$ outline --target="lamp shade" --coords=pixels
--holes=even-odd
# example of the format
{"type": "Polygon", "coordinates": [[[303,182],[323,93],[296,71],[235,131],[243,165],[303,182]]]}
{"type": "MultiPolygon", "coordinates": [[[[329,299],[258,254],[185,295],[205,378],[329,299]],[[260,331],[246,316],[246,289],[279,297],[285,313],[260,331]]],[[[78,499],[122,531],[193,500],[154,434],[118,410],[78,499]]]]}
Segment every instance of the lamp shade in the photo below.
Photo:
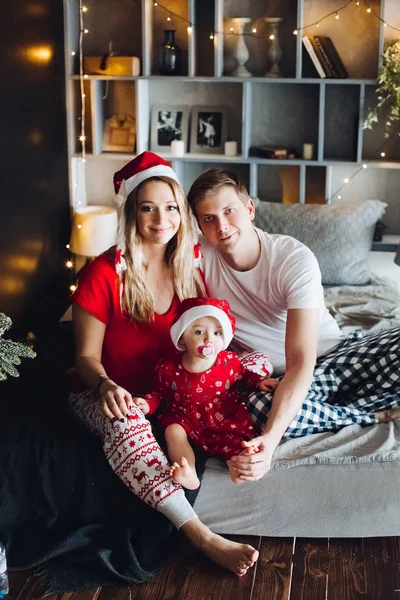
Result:
{"type": "Polygon", "coordinates": [[[111,207],[90,205],[76,209],[73,219],[70,243],[70,251],[75,254],[89,257],[93,257],[97,256],[115,244],[116,242],[117,227],[118,223],[117,210],[111,207]]]}
{"type": "Polygon", "coordinates": [[[399,246],[398,246],[394,261],[399,267],[400,265],[400,243],[399,246]]]}

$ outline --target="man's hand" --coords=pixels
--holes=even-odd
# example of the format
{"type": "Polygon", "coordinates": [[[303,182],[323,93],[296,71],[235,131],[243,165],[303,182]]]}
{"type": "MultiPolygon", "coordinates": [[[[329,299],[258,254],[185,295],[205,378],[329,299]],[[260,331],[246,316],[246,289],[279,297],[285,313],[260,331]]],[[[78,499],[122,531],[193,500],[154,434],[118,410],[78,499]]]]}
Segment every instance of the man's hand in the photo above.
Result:
{"type": "Polygon", "coordinates": [[[256,481],[262,478],[270,469],[273,453],[275,449],[268,442],[268,436],[262,435],[251,440],[241,442],[244,450],[238,455],[231,458],[232,469],[237,472],[240,479],[244,481],[256,481]]]}
{"type": "Polygon", "coordinates": [[[149,413],[150,409],[148,402],[144,399],[139,397],[133,397],[133,403],[142,411],[145,416],[149,413]]]}

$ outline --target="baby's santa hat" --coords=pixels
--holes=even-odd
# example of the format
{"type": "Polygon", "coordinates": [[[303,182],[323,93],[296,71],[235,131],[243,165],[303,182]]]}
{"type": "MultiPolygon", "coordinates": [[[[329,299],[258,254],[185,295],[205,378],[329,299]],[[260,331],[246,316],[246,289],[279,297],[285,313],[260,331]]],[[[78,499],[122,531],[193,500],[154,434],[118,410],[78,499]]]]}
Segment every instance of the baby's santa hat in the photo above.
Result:
{"type": "Polygon", "coordinates": [[[154,153],[145,151],[139,155],[114,174],[113,180],[115,192],[113,203],[117,208],[119,214],[117,240],[116,258],[115,262],[117,272],[120,273],[127,268],[124,258],[125,248],[125,218],[124,207],[128,196],[139,184],[152,177],[164,176],[179,181],[176,174],[168,163],[161,157],[154,153]]]}
{"type": "Polygon", "coordinates": [[[174,320],[170,332],[171,338],[174,345],[178,350],[185,350],[185,346],[180,341],[181,336],[189,325],[196,320],[203,317],[214,317],[221,325],[223,332],[224,344],[223,348],[226,349],[232,340],[235,329],[235,317],[231,314],[229,303],[225,300],[221,300],[209,297],[197,297],[195,298],[189,298],[182,301],[174,320]]]}

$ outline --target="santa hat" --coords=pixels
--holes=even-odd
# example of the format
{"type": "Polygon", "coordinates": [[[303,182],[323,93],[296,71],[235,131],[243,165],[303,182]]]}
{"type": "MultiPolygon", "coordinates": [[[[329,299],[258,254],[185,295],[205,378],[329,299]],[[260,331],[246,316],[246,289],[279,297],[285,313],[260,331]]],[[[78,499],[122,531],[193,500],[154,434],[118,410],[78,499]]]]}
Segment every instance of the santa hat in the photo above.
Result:
{"type": "Polygon", "coordinates": [[[114,174],[113,182],[116,195],[113,200],[113,204],[117,207],[119,213],[116,256],[115,264],[118,273],[126,269],[126,264],[124,259],[125,247],[125,216],[124,209],[127,198],[132,191],[143,182],[152,177],[166,176],[178,182],[178,179],[176,174],[168,163],[161,157],[154,153],[145,151],[138,156],[114,174]]]}
{"type": "Polygon", "coordinates": [[[197,297],[183,300],[174,319],[170,332],[172,341],[178,350],[185,350],[185,346],[180,341],[181,336],[189,325],[196,320],[203,317],[214,317],[220,324],[223,330],[224,344],[224,349],[226,349],[231,341],[235,330],[235,319],[230,310],[230,304],[226,301],[208,297],[197,297]]]}

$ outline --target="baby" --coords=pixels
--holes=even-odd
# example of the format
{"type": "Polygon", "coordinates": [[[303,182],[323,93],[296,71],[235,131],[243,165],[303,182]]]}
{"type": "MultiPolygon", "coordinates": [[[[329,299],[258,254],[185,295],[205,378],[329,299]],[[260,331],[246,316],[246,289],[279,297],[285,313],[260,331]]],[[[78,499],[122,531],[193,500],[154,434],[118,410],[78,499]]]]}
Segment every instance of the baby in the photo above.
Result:
{"type": "MultiPolygon", "coordinates": [[[[161,361],[156,370],[156,385],[154,391],[143,398],[133,398],[134,403],[146,414],[154,413],[161,404],[160,422],[165,429],[165,435],[169,456],[172,462],[170,473],[174,480],[189,489],[196,489],[199,485],[195,464],[195,458],[190,442],[198,446],[211,456],[220,456],[226,460],[232,481],[238,483],[242,481],[231,467],[231,457],[240,453],[248,440],[256,436],[250,417],[241,396],[240,383],[266,391],[274,391],[278,384],[278,380],[268,378],[273,369],[267,357],[259,353],[252,353],[242,363],[235,353],[226,350],[234,335],[235,321],[227,301],[210,298],[190,298],[183,301],[173,323],[170,332],[173,343],[180,353],[161,361]]],[[[252,453],[252,449],[248,447],[247,452],[252,453]]]]}

